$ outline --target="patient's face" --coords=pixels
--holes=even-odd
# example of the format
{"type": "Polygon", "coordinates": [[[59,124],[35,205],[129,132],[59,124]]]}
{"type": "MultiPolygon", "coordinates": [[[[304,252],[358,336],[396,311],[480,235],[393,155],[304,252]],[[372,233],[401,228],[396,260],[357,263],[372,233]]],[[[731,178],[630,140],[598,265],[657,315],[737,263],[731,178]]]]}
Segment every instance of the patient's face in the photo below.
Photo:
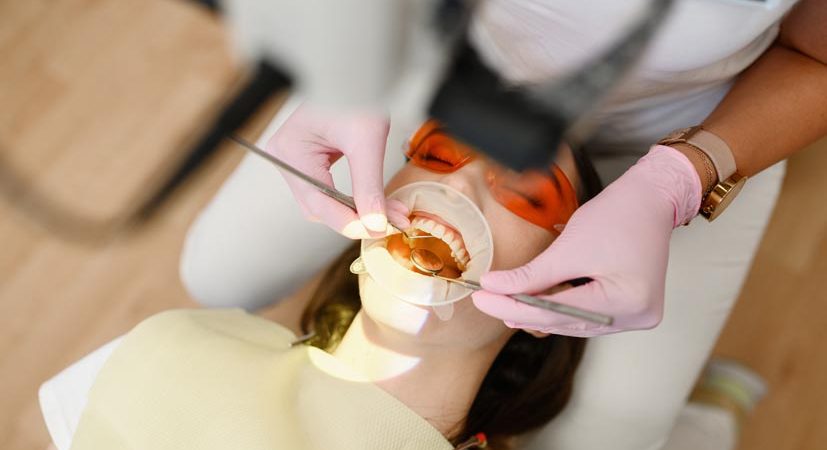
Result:
{"type": "MultiPolygon", "coordinates": [[[[442,183],[466,195],[481,211],[491,230],[493,241],[493,258],[491,270],[511,269],[527,263],[552,243],[557,233],[550,227],[539,226],[549,215],[542,210],[543,206],[526,203],[515,207],[512,200],[503,197],[503,193],[491,189],[491,174],[496,164],[480,157],[475,157],[455,170],[449,168],[438,172],[409,161],[391,180],[385,188],[388,194],[403,186],[416,182],[426,181],[442,183]],[[534,206],[540,211],[531,211],[534,206]]],[[[441,320],[433,313],[432,308],[410,304],[394,298],[368,298],[362,297],[365,313],[378,323],[404,331],[411,331],[411,322],[417,322],[415,337],[427,343],[466,346],[471,349],[503,343],[513,332],[499,320],[486,315],[476,309],[469,298],[455,302],[452,319],[445,321],[441,320]],[[387,302],[399,302],[389,309],[387,302]]],[[[451,238],[446,238],[451,245],[436,239],[414,241],[419,245],[425,246],[439,255],[447,265],[441,275],[458,278],[468,259],[451,238]]],[[[393,255],[401,254],[396,262],[411,267],[406,257],[411,248],[398,236],[388,240],[388,250],[393,255]]],[[[573,160],[569,150],[566,148],[558,152],[557,166],[573,182],[577,181],[573,160]]],[[[414,225],[423,219],[413,210],[411,218],[414,225]]],[[[439,217],[426,217],[439,223],[439,217]]]]}

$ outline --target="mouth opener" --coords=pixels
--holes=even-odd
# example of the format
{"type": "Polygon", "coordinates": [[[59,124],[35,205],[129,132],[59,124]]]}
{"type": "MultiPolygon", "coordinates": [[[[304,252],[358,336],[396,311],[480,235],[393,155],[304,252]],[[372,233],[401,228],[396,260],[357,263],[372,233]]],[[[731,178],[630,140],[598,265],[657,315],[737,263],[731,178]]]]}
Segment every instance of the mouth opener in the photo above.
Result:
{"type": "MultiPolygon", "coordinates": [[[[607,326],[613,324],[613,317],[599,313],[525,294],[512,294],[508,297],[525,304],[547,310],[607,326]]],[[[411,250],[410,260],[415,267],[435,278],[460,285],[475,291],[482,290],[481,284],[471,281],[444,277],[437,274],[444,268],[444,263],[438,256],[427,250],[415,248],[411,250]]]]}
{"type": "MultiPolygon", "coordinates": [[[[228,138],[241,146],[254,153],[309,184],[324,194],[331,198],[355,211],[357,210],[355,202],[353,198],[322,182],[312,177],[307,175],[291,165],[263,150],[253,144],[238,136],[230,134],[228,138]]],[[[422,236],[410,235],[405,231],[392,224],[389,225],[404,235],[408,239],[421,239],[433,237],[429,235],[422,236]]]]}

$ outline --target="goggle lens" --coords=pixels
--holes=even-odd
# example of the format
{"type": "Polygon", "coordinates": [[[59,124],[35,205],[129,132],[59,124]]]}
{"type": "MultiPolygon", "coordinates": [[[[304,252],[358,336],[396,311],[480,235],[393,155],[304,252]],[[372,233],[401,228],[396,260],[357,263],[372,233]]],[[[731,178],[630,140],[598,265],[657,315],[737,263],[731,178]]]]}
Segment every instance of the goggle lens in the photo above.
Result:
{"type": "Polygon", "coordinates": [[[518,173],[503,168],[489,169],[486,177],[492,196],[507,209],[516,215],[534,224],[551,231],[557,231],[554,225],[565,224],[578,206],[575,192],[568,179],[559,167],[555,165],[550,168],[548,173],[537,170],[518,173]]]}
{"type": "Polygon", "coordinates": [[[412,137],[406,155],[414,165],[438,173],[451,173],[457,170],[472,160],[474,155],[473,150],[452,138],[434,121],[427,121],[412,137]]]}
{"type": "MultiPolygon", "coordinates": [[[[535,170],[518,173],[501,167],[492,162],[485,177],[491,193],[495,200],[516,215],[527,221],[550,231],[557,232],[555,225],[566,223],[578,206],[575,190],[566,176],[558,166],[552,165],[547,171],[535,170]]],[[[406,153],[412,164],[432,172],[445,174],[454,172],[477,157],[472,148],[454,139],[434,121],[428,121],[413,135],[406,153]]]]}

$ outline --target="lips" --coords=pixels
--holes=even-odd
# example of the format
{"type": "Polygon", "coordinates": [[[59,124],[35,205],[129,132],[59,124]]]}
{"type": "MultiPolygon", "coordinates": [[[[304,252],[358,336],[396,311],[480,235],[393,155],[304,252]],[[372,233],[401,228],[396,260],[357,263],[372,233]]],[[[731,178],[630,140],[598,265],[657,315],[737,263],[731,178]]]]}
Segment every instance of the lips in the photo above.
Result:
{"type": "Polygon", "coordinates": [[[461,232],[453,226],[434,214],[419,210],[411,213],[411,224],[412,228],[423,231],[443,241],[450,248],[452,257],[459,268],[463,270],[469,265],[471,259],[463,241],[461,232]]]}
{"type": "Polygon", "coordinates": [[[402,187],[390,196],[402,202],[412,213],[411,217],[412,227],[433,235],[443,241],[450,250],[445,252],[442,259],[447,263],[450,259],[449,254],[457,264],[464,279],[478,281],[478,277],[488,269],[492,256],[493,248],[490,230],[483,214],[472,200],[461,192],[446,184],[434,182],[417,182],[402,187]]]}

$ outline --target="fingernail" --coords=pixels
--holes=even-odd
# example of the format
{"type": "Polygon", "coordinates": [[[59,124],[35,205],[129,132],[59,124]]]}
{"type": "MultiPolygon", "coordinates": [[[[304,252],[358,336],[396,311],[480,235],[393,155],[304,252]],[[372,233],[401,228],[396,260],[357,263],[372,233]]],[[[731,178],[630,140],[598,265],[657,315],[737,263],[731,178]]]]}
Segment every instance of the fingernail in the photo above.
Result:
{"type": "Polygon", "coordinates": [[[365,215],[360,218],[362,222],[366,228],[372,231],[378,232],[382,232],[386,230],[388,224],[386,215],[381,213],[370,213],[365,215]]]}
{"type": "Polygon", "coordinates": [[[365,228],[363,224],[359,221],[354,220],[346,225],[340,233],[351,239],[365,239],[370,238],[370,234],[365,228]]]}
{"type": "Polygon", "coordinates": [[[385,209],[385,199],[381,196],[376,196],[369,202],[368,210],[373,212],[362,215],[360,219],[367,229],[376,232],[382,232],[386,229],[388,221],[387,222],[387,217],[383,212],[385,209]]]}

